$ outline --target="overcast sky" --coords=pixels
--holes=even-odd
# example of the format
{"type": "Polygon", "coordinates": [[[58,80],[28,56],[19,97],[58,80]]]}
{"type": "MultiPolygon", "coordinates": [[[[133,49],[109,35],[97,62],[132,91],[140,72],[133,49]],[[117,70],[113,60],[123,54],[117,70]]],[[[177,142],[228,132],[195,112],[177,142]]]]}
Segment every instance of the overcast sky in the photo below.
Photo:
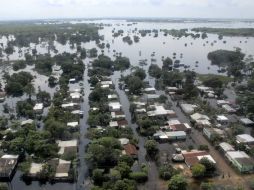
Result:
{"type": "Polygon", "coordinates": [[[26,19],[63,18],[76,18],[99,17],[177,17],[200,18],[254,18],[254,0],[0,0],[0,20],[26,19]]]}

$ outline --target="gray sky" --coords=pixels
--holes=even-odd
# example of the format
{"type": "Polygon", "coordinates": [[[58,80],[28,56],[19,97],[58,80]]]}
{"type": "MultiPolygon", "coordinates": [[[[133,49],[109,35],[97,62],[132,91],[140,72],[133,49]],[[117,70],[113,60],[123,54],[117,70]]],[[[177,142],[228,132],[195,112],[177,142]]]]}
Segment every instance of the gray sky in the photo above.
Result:
{"type": "Polygon", "coordinates": [[[84,17],[82,18],[91,17],[168,17],[213,18],[254,18],[254,0],[0,0],[0,20],[24,19],[53,18],[75,18],[84,17]]]}

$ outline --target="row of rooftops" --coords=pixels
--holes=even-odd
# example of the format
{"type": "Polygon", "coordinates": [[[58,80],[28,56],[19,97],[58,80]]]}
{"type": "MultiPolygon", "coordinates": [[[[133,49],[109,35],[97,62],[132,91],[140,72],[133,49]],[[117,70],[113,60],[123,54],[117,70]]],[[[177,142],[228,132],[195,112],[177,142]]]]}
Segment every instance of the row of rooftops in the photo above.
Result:
{"type": "MultiPolygon", "coordinates": [[[[46,163],[52,165],[52,162],[56,170],[54,178],[55,176],[56,180],[58,178],[68,178],[71,166],[71,161],[64,160],[62,159],[55,158],[51,160],[46,163]]],[[[64,141],[58,140],[57,143],[59,147],[60,148],[58,153],[60,156],[66,154],[64,155],[69,155],[73,153],[75,154],[77,151],[78,143],[77,139],[73,139],[73,140],[64,141]]],[[[31,177],[37,177],[38,174],[42,171],[44,163],[36,163],[32,162],[30,166],[29,174],[27,174],[31,177]]]]}
{"type": "MultiPolygon", "coordinates": [[[[128,126],[128,123],[126,119],[125,118],[125,114],[122,110],[122,106],[118,99],[118,96],[114,93],[110,94],[107,97],[109,101],[108,106],[111,116],[111,120],[109,123],[109,127],[121,127],[123,128],[128,126]]],[[[129,139],[125,138],[120,138],[119,141],[123,147],[122,155],[126,154],[136,159],[138,154],[138,150],[137,150],[136,146],[130,143],[129,139]]],[[[102,88],[108,88],[112,87],[113,83],[112,81],[108,80],[106,81],[101,81],[100,84],[102,88]]],[[[97,126],[97,129],[99,129],[103,130],[103,127],[97,126]]],[[[94,111],[99,110],[96,108],[92,108],[90,109],[94,111]]]]}
{"type": "MultiPolygon", "coordinates": [[[[220,149],[222,150],[225,155],[226,158],[241,172],[253,172],[254,170],[254,159],[249,156],[246,152],[242,151],[236,151],[232,145],[226,142],[223,142],[219,144],[220,149]]],[[[245,137],[246,138],[248,139],[251,138],[244,135],[239,135],[242,137],[246,136],[245,137]]],[[[252,138],[249,140],[253,140],[252,138]]]]}

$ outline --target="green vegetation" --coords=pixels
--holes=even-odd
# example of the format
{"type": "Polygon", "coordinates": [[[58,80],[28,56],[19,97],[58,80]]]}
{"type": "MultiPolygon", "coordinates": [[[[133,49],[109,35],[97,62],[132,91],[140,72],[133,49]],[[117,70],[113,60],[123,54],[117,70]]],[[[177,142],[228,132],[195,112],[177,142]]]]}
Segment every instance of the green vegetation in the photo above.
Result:
{"type": "Polygon", "coordinates": [[[23,60],[19,60],[21,61],[15,61],[12,66],[13,66],[13,70],[16,71],[20,70],[21,69],[25,69],[26,67],[26,62],[23,60]]]}
{"type": "Polygon", "coordinates": [[[236,51],[220,50],[214,51],[209,53],[208,55],[208,59],[211,60],[212,64],[217,65],[220,67],[226,67],[227,69],[227,73],[229,76],[233,76],[236,78],[234,79],[241,78],[242,76],[241,71],[243,70],[245,65],[243,61],[243,59],[245,55],[242,53],[241,53],[240,49],[236,49],[236,51]]]}
{"type": "Polygon", "coordinates": [[[187,188],[187,182],[185,178],[181,175],[174,175],[170,180],[168,186],[168,190],[186,190],[187,188]]]}
{"type": "MultiPolygon", "coordinates": [[[[45,23],[37,24],[33,22],[12,22],[11,25],[8,21],[0,24],[0,34],[6,36],[11,34],[15,36],[15,39],[10,42],[13,46],[24,47],[29,47],[31,42],[32,43],[38,44],[40,38],[42,42],[47,42],[55,40],[64,45],[66,44],[69,39],[71,44],[75,43],[80,44],[83,42],[87,42],[100,39],[98,32],[98,28],[96,26],[87,24],[71,24],[67,23],[61,24],[47,24],[45,23]],[[75,33],[77,35],[71,35],[75,33]]],[[[10,49],[12,46],[8,46],[9,50],[6,50],[8,54],[12,54],[12,50],[10,49]]]]}
{"type": "Polygon", "coordinates": [[[151,64],[149,67],[149,68],[148,72],[150,76],[155,78],[158,79],[160,78],[162,73],[162,69],[156,64],[151,64]]]}
{"type": "Polygon", "coordinates": [[[34,114],[33,108],[35,104],[35,102],[27,100],[23,101],[18,101],[16,107],[17,112],[17,116],[22,117],[34,118],[35,116],[35,112],[34,114]]]}
{"type": "Polygon", "coordinates": [[[130,62],[129,58],[125,57],[117,57],[115,61],[114,62],[114,69],[117,70],[122,70],[120,71],[128,69],[130,66],[130,62]]]}
{"type": "Polygon", "coordinates": [[[190,36],[195,39],[196,38],[200,38],[200,34],[189,33],[188,30],[189,29],[181,29],[177,30],[175,29],[167,30],[169,29],[164,29],[160,31],[165,33],[164,34],[165,36],[170,35],[177,38],[186,37],[190,36]]]}
{"type": "Polygon", "coordinates": [[[193,177],[200,178],[198,177],[203,177],[205,173],[206,169],[204,165],[200,164],[194,164],[196,165],[192,166],[192,169],[191,167],[193,177]]]}
{"type": "Polygon", "coordinates": [[[104,137],[100,138],[91,142],[88,147],[86,155],[86,159],[90,164],[92,168],[97,168],[97,167],[106,169],[107,168],[116,166],[120,155],[121,146],[119,141],[116,139],[112,137],[104,137]]]}
{"type": "MultiPolygon", "coordinates": [[[[213,81],[213,80],[217,81],[221,81],[220,83],[222,82],[223,85],[227,85],[228,83],[233,81],[233,79],[227,76],[220,75],[210,74],[197,74],[198,79],[202,82],[209,81],[213,81]]],[[[210,87],[212,87],[211,85],[210,87]]]]}
{"type": "Polygon", "coordinates": [[[5,74],[4,77],[7,83],[5,87],[5,91],[6,91],[8,95],[19,96],[21,96],[25,91],[27,86],[31,85],[32,79],[33,81],[33,77],[30,73],[22,71],[18,73],[14,73],[14,74],[10,76],[9,74],[5,74]]]}
{"type": "Polygon", "coordinates": [[[148,155],[152,157],[153,157],[157,154],[158,150],[157,143],[155,140],[148,140],[145,142],[145,146],[144,146],[146,149],[148,155]]]}
{"type": "Polygon", "coordinates": [[[173,60],[171,58],[167,57],[167,58],[163,60],[163,63],[162,70],[168,70],[166,71],[172,70],[173,62],[173,60]]]}
{"type": "Polygon", "coordinates": [[[159,171],[159,175],[161,179],[166,180],[170,180],[172,176],[177,175],[179,173],[176,169],[175,170],[171,164],[162,164],[164,165],[160,166],[159,171]]]}
{"type": "Polygon", "coordinates": [[[35,70],[40,74],[46,75],[50,75],[52,72],[52,67],[54,63],[54,59],[52,58],[51,57],[49,54],[44,54],[46,55],[41,55],[37,56],[36,60],[33,61],[32,64],[35,64],[35,70]]]}
{"type": "Polygon", "coordinates": [[[243,53],[242,54],[238,48],[236,51],[222,50],[217,50],[209,53],[208,55],[208,59],[211,60],[212,64],[214,64],[220,66],[229,66],[231,64],[237,63],[243,60],[243,59],[245,55],[243,53]]]}
{"type": "Polygon", "coordinates": [[[94,58],[98,56],[97,52],[98,54],[98,52],[96,48],[93,48],[89,50],[89,54],[91,58],[94,58]]]}
{"type": "Polygon", "coordinates": [[[47,107],[48,106],[50,106],[51,101],[51,97],[49,93],[48,92],[39,90],[40,91],[36,94],[36,98],[38,102],[43,103],[43,105],[47,107]]]}
{"type": "Polygon", "coordinates": [[[133,73],[123,78],[123,80],[127,86],[129,90],[129,93],[132,94],[137,94],[135,95],[141,94],[142,89],[144,86],[143,80],[146,78],[146,74],[144,70],[139,68],[135,68],[135,71],[131,72],[133,73]]]}
{"type": "Polygon", "coordinates": [[[130,45],[134,44],[133,43],[133,42],[130,36],[127,36],[123,37],[123,42],[125,42],[129,44],[130,45]]]}
{"type": "Polygon", "coordinates": [[[128,58],[126,57],[117,56],[115,61],[111,60],[111,58],[107,56],[103,55],[99,55],[97,59],[95,59],[93,63],[92,62],[93,68],[91,69],[89,69],[89,76],[102,75],[107,75],[105,76],[111,75],[114,70],[120,70],[122,71],[128,69],[130,66],[130,62],[128,58]]]}
{"type": "Polygon", "coordinates": [[[47,159],[55,157],[57,152],[58,152],[58,148],[54,141],[49,132],[45,131],[36,131],[35,126],[25,126],[17,131],[16,133],[8,133],[5,141],[3,141],[2,146],[6,150],[11,153],[20,154],[24,153],[33,154],[39,159],[47,159]],[[36,139],[36,141],[33,140],[36,139]]]}

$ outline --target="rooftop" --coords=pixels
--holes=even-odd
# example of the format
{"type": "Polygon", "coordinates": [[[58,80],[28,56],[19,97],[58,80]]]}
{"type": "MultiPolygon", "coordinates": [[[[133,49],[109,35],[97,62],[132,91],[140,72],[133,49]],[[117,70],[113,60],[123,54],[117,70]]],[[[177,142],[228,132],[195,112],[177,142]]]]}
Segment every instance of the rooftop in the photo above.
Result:
{"type": "MultiPolygon", "coordinates": [[[[210,155],[205,151],[193,150],[189,152],[187,151],[182,151],[182,155],[183,155],[185,159],[185,163],[187,164],[188,167],[194,166],[192,165],[199,163],[200,159],[201,159],[205,156],[209,158],[210,158],[210,155]]],[[[215,160],[212,158],[211,156],[212,160],[215,160]]]]}
{"type": "Polygon", "coordinates": [[[210,120],[210,119],[207,115],[199,114],[201,113],[196,113],[192,115],[191,114],[191,119],[196,120],[194,121],[199,120],[210,120]]]}
{"type": "Polygon", "coordinates": [[[249,143],[254,142],[254,139],[251,135],[247,134],[240,134],[242,135],[237,135],[236,137],[237,141],[239,141],[241,143],[249,143]]]}
{"type": "Polygon", "coordinates": [[[32,124],[34,121],[35,120],[29,119],[21,122],[21,126],[28,124],[32,124]]]}
{"type": "Polygon", "coordinates": [[[129,143],[130,144],[127,144],[123,146],[126,154],[130,156],[137,155],[138,153],[137,148],[136,150],[136,146],[133,145],[129,143]]]}
{"type": "Polygon", "coordinates": [[[219,144],[220,148],[225,152],[231,151],[235,151],[234,150],[233,146],[228,143],[224,142],[223,142],[219,144]]]}
{"type": "Polygon", "coordinates": [[[58,147],[59,145],[60,149],[58,153],[59,154],[64,154],[66,148],[72,147],[76,148],[78,144],[78,142],[75,138],[74,140],[64,141],[59,141],[61,140],[57,141],[58,147]]]}
{"type": "Polygon", "coordinates": [[[67,125],[69,127],[74,127],[72,128],[78,127],[79,123],[77,122],[68,122],[67,125]]]}
{"type": "Polygon", "coordinates": [[[35,104],[35,106],[33,108],[33,110],[42,110],[43,108],[43,103],[39,103],[35,104]]]}
{"type": "Polygon", "coordinates": [[[151,106],[156,110],[150,111],[147,112],[148,116],[154,116],[169,115],[174,114],[176,113],[172,110],[167,110],[163,107],[165,106],[151,106]]]}
{"type": "Polygon", "coordinates": [[[59,177],[59,178],[63,177],[67,177],[69,176],[69,172],[71,164],[71,161],[68,161],[59,159],[59,163],[56,169],[55,177],[59,177]]]}
{"type": "Polygon", "coordinates": [[[121,109],[121,105],[120,102],[111,102],[107,105],[113,109],[121,109]]]}
{"type": "Polygon", "coordinates": [[[235,159],[238,158],[250,158],[245,152],[241,151],[229,151],[225,154],[231,158],[235,159]]]}
{"type": "Polygon", "coordinates": [[[121,145],[125,145],[129,143],[129,139],[125,138],[119,138],[121,139],[117,139],[120,141],[121,145]]]}
{"type": "Polygon", "coordinates": [[[43,164],[39,163],[31,163],[30,169],[29,173],[33,175],[35,175],[39,173],[42,169],[43,168],[43,164]]]}
{"type": "Polygon", "coordinates": [[[228,121],[228,118],[226,116],[222,115],[218,115],[217,118],[218,121],[228,121]]]}
{"type": "Polygon", "coordinates": [[[240,121],[242,123],[245,125],[250,125],[254,124],[254,122],[251,120],[247,118],[241,118],[240,121]]]}

